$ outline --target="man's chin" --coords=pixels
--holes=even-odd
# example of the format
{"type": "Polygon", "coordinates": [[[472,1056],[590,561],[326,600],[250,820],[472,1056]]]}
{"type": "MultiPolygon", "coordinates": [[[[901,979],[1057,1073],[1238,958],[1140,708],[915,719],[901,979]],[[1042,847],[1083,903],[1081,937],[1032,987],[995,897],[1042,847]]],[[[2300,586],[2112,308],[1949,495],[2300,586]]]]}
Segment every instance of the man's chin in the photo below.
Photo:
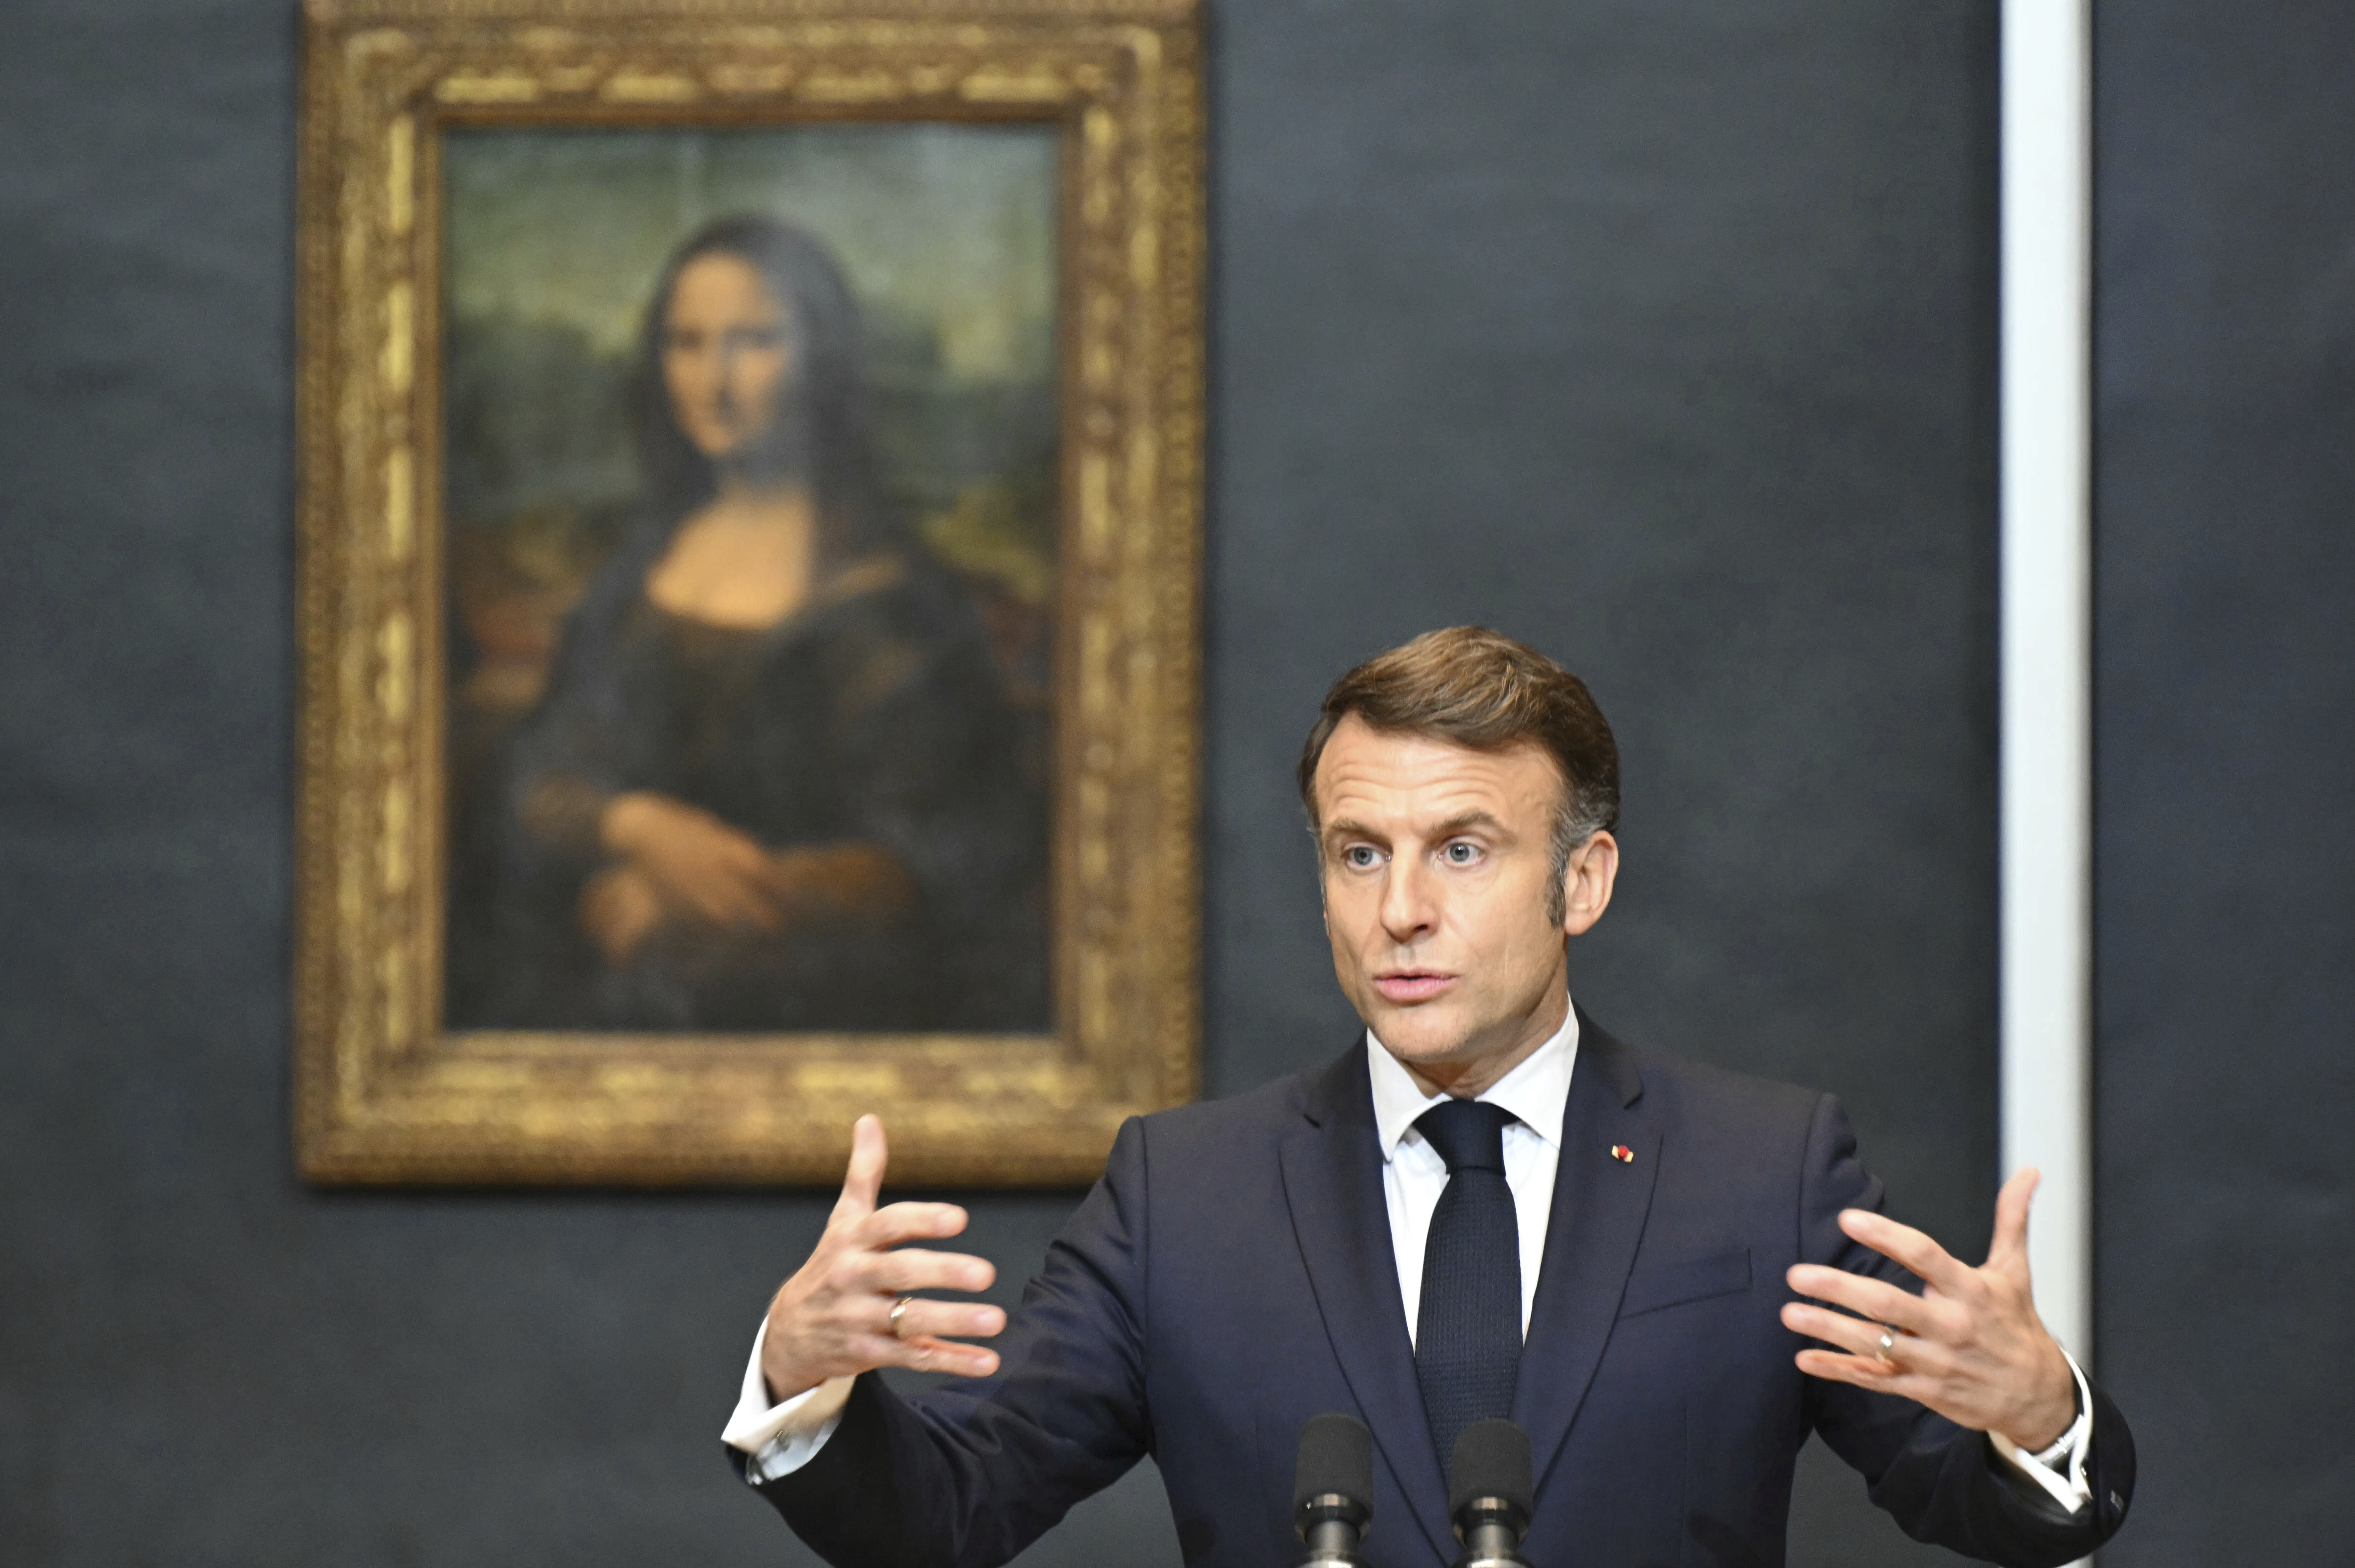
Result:
{"type": "Polygon", "coordinates": [[[1444,1063],[1457,1059],[1466,1049],[1469,1032],[1453,1014],[1455,1010],[1436,1002],[1419,1005],[1396,1005],[1378,997],[1374,1006],[1367,1010],[1369,1027],[1384,1048],[1400,1060],[1417,1065],[1444,1063]]]}

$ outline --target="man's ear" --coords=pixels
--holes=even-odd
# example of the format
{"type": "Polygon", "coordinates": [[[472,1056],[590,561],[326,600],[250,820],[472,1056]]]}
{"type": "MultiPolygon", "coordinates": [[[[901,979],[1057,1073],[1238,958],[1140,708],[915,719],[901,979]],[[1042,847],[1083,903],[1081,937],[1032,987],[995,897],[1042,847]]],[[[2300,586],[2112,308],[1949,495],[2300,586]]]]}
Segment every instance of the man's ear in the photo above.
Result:
{"type": "Polygon", "coordinates": [[[1308,826],[1312,847],[1312,863],[1318,899],[1320,923],[1329,933],[1329,909],[1327,903],[1320,830],[1313,813],[1308,826]]]}
{"type": "Polygon", "coordinates": [[[1572,853],[1564,871],[1563,929],[1566,937],[1582,935],[1599,921],[1609,904],[1615,881],[1619,853],[1615,839],[1607,830],[1596,830],[1572,853]]]}

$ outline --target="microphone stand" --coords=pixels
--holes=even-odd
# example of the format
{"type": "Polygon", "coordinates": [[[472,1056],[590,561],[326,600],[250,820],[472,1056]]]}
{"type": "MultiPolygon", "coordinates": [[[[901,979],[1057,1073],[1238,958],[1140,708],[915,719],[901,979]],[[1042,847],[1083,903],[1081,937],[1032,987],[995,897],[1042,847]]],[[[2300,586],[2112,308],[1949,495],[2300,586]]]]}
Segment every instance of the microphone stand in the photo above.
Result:
{"type": "Polygon", "coordinates": [[[1340,1493],[1323,1493],[1302,1500],[1295,1513],[1307,1550],[1299,1568],[1359,1568],[1361,1561],[1357,1550],[1368,1511],[1361,1504],[1340,1493]]]}
{"type": "Polygon", "coordinates": [[[1528,1524],[1528,1517],[1508,1498],[1485,1496],[1473,1499],[1456,1515],[1456,1528],[1464,1548],[1454,1568],[1530,1568],[1517,1551],[1528,1524]]]}

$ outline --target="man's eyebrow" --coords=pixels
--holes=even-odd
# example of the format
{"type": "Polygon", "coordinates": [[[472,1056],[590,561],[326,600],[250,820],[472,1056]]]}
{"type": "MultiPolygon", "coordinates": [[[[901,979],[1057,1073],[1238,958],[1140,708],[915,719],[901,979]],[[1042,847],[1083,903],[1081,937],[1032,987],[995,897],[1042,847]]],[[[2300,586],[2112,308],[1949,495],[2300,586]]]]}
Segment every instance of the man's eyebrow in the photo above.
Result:
{"type": "MultiPolygon", "coordinates": [[[[1433,840],[1443,840],[1476,828],[1484,828],[1500,837],[1511,837],[1510,830],[1490,812],[1479,808],[1459,813],[1435,826],[1427,836],[1433,840]]],[[[1384,834],[1354,819],[1338,817],[1324,825],[1321,836],[1327,841],[1355,838],[1381,842],[1388,841],[1384,834]]]]}
{"type": "Polygon", "coordinates": [[[1446,839],[1474,828],[1486,828],[1501,836],[1509,837],[1509,831],[1500,820],[1486,810],[1475,809],[1461,813],[1438,825],[1429,836],[1435,839],[1446,839]]]}

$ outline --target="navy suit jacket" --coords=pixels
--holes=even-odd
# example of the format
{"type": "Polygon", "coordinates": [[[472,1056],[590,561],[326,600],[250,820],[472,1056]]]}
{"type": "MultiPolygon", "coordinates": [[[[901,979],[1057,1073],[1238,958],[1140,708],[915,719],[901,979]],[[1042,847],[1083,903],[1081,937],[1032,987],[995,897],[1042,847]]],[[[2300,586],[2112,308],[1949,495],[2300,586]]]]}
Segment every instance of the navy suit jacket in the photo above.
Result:
{"type": "MultiPolygon", "coordinates": [[[[1160,1467],[1187,1563],[1280,1567],[1301,1555],[1288,1510],[1300,1427],[1320,1411],[1352,1412],[1372,1430],[1377,1459],[1366,1561],[1375,1568],[1444,1568],[1456,1555],[1442,1470],[1421,1403],[1388,1223],[1364,1050],[1359,1042],[1332,1064],[1238,1097],[1132,1120],[999,1340],[1000,1373],[901,1399],[872,1373],[858,1380],[835,1435],[804,1468],[760,1488],[805,1541],[839,1568],[993,1568],[1149,1453],[1160,1467]]],[[[1802,1376],[1792,1360],[1803,1342],[1779,1323],[1788,1265],[1812,1260],[1918,1285],[1837,1229],[1838,1211],[1881,1202],[1835,1099],[1625,1047],[1582,1017],[1547,1243],[1511,1413],[1531,1439],[1538,1493],[1523,1554],[1538,1568],[1781,1564],[1795,1460],[1809,1432],[1819,1432],[1909,1533],[1992,1562],[2057,1565],[2089,1552],[2121,1522],[2132,1485],[2132,1442],[2115,1409],[2096,1390],[2091,1509],[2073,1520],[1988,1451],[1985,1439],[1910,1403],[1802,1376]]]]}

